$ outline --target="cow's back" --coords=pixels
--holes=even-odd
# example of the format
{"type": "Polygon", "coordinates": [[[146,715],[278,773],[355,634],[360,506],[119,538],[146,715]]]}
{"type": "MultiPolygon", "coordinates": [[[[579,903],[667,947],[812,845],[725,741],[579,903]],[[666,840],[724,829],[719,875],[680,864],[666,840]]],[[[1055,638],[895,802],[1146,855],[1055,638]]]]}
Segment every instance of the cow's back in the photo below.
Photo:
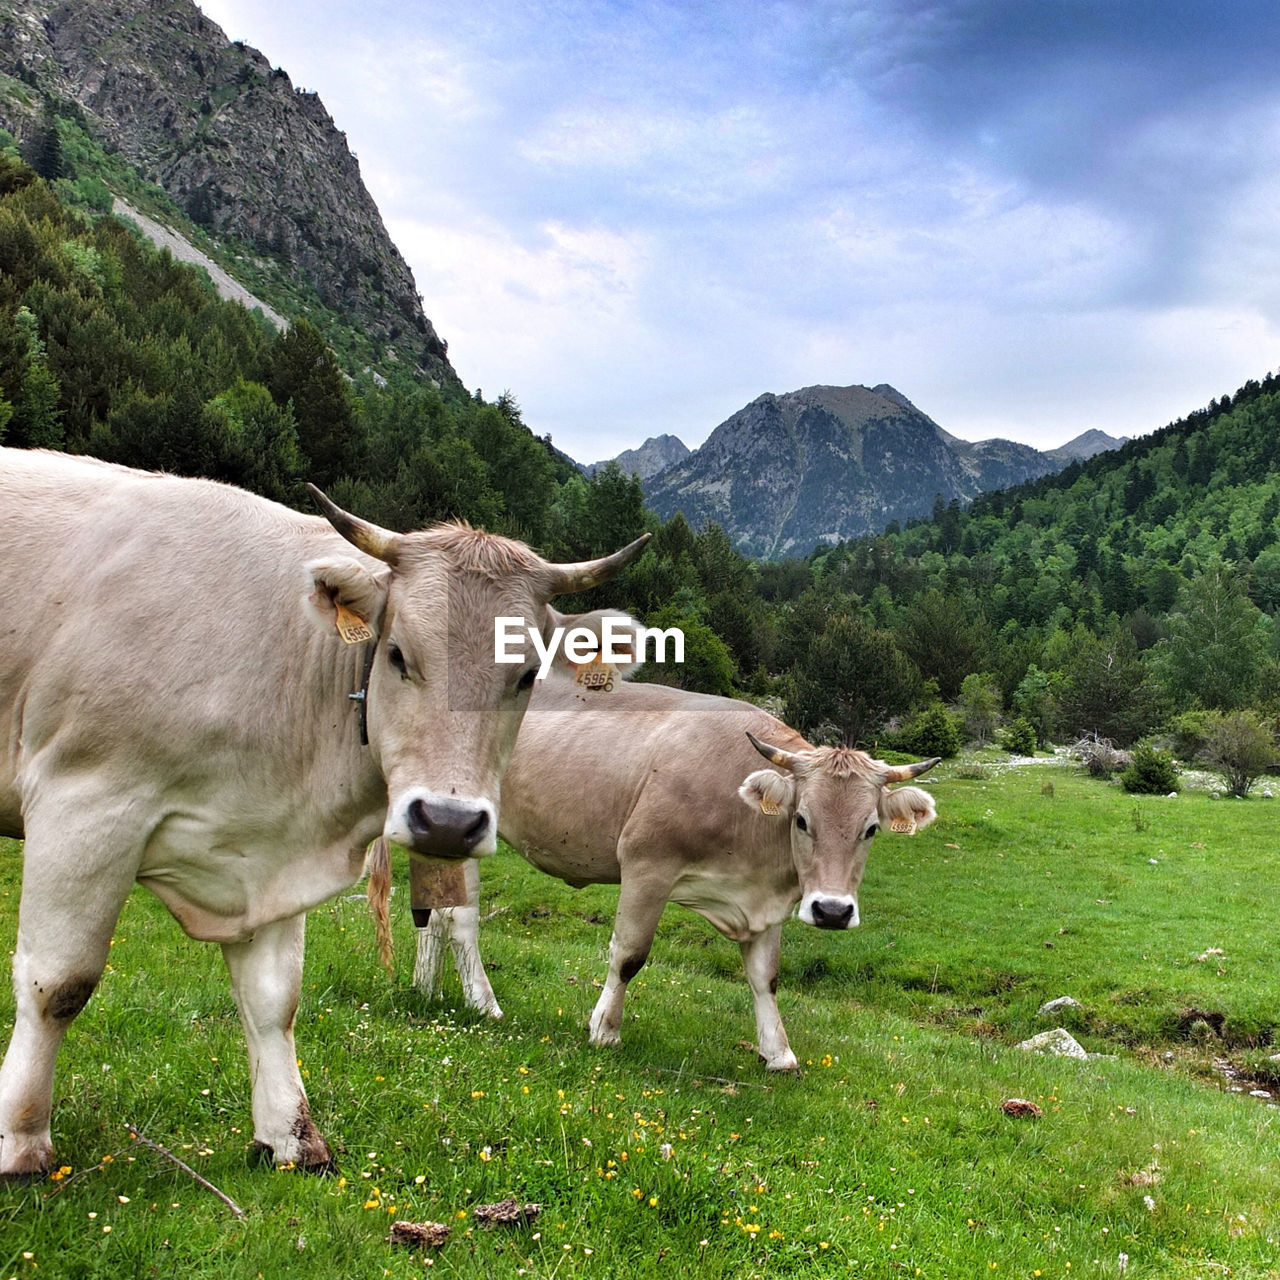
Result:
{"type": "Polygon", "coordinates": [[[622,878],[617,849],[624,832],[650,856],[668,855],[692,862],[711,860],[778,843],[785,857],[786,831],[749,810],[736,795],[739,784],[762,763],[746,736],[748,731],[798,750],[808,745],[792,730],[753,704],[651,684],[620,682],[611,693],[583,691],[567,679],[551,677],[534,691],[503,785],[501,819],[503,836],[541,869],[576,884],[617,882],[622,878]]]}
{"type": "Polygon", "coordinates": [[[58,752],[60,769],[74,771],[79,753],[88,767],[106,769],[127,756],[145,778],[149,756],[175,750],[193,758],[203,725],[218,724],[221,736],[240,719],[249,733],[259,727],[264,698],[278,710],[279,671],[273,676],[263,656],[285,658],[290,638],[299,646],[309,639],[299,622],[306,544],[326,537],[322,523],[228,486],[140,472],[54,452],[0,451],[0,701],[4,736],[0,761],[0,831],[20,835],[21,771],[43,752],[58,752]]]}

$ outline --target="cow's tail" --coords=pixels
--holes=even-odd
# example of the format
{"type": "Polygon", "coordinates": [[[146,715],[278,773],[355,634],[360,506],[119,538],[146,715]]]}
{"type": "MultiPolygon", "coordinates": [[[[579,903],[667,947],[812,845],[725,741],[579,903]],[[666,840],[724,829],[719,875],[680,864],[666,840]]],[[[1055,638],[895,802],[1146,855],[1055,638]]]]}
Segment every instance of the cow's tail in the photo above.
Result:
{"type": "Polygon", "coordinates": [[[366,856],[365,868],[368,876],[367,899],[369,910],[373,919],[380,961],[389,974],[394,977],[393,944],[389,913],[389,902],[391,887],[391,873],[389,843],[385,836],[379,836],[369,847],[366,856]]]}

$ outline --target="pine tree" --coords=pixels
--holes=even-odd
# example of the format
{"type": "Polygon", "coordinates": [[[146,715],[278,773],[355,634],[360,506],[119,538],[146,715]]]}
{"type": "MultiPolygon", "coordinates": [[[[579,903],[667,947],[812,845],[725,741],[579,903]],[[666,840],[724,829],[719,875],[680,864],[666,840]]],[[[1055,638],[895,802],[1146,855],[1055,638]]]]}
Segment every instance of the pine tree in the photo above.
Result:
{"type": "Polygon", "coordinates": [[[359,469],[363,441],[351,392],[333,354],[314,325],[302,318],[279,336],[273,349],[267,384],[278,406],[292,405],[299,446],[307,463],[307,478],[324,489],[341,476],[359,469]]]}
{"type": "Polygon", "coordinates": [[[48,181],[66,177],[67,171],[57,119],[47,115],[41,126],[32,139],[27,149],[27,160],[36,174],[48,181]]]}
{"type": "Polygon", "coordinates": [[[832,728],[840,741],[850,745],[871,745],[874,736],[892,716],[907,712],[919,696],[920,678],[914,666],[898,648],[891,633],[875,628],[859,616],[842,614],[832,619],[793,674],[793,688],[787,701],[786,719],[807,734],[818,734],[832,728]]]}

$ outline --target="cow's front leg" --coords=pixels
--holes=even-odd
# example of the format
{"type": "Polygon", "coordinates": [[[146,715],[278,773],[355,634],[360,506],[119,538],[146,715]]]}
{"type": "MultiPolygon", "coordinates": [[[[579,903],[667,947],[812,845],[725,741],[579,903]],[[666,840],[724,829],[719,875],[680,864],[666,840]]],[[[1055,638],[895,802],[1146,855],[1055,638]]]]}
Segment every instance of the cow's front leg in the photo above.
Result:
{"type": "Polygon", "coordinates": [[[776,992],[780,958],[781,923],[740,943],[746,976],[753,998],[758,1050],[769,1071],[793,1071],[798,1069],[798,1062],[790,1047],[777,1007],[776,992]]]}
{"type": "Polygon", "coordinates": [[[312,1172],[327,1172],[334,1167],[328,1146],[313,1123],[298,1068],[293,1028],[300,995],[303,963],[305,915],[300,915],[259,928],[250,940],[222,946],[246,1038],[250,1071],[255,1142],[279,1165],[295,1165],[312,1172]]]}
{"type": "Polygon", "coordinates": [[[607,980],[589,1021],[589,1042],[596,1047],[616,1047],[621,1041],[620,1032],[626,988],[647,960],[655,931],[668,897],[669,885],[656,885],[648,881],[629,880],[624,872],[614,930],[610,946],[610,961],[607,980]]]}
{"type": "Polygon", "coordinates": [[[105,956],[50,963],[47,954],[35,955],[20,943],[14,959],[13,970],[16,1011],[13,1031],[0,1074],[0,1174],[7,1178],[35,1177],[48,1171],[54,1155],[50,1130],[55,1059],[67,1028],[91,996],[105,963],[105,956]]]}
{"type": "Polygon", "coordinates": [[[474,859],[463,865],[468,902],[463,906],[433,909],[429,923],[418,931],[413,985],[426,996],[438,995],[441,988],[440,969],[446,942],[451,946],[455,965],[463,988],[464,998],[468,1006],[495,1019],[501,1019],[503,1015],[486,973],[478,944],[479,910],[479,865],[474,859]]]}
{"type": "Polygon", "coordinates": [[[444,918],[446,910],[453,909],[432,908],[427,924],[416,929],[416,942],[415,961],[412,981],[415,989],[425,997],[434,998],[442,993],[442,964],[445,950],[452,936],[452,921],[444,918]]]}
{"type": "Polygon", "coordinates": [[[91,997],[105,966],[114,925],[133,881],[134,861],[124,857],[114,861],[103,853],[117,845],[104,838],[105,824],[96,825],[91,836],[71,830],[67,815],[61,811],[53,822],[43,822],[34,814],[28,820],[19,924],[12,968],[16,1019],[0,1073],[0,1178],[31,1178],[47,1172],[54,1156],[50,1129],[56,1056],[68,1027],[91,997]]]}

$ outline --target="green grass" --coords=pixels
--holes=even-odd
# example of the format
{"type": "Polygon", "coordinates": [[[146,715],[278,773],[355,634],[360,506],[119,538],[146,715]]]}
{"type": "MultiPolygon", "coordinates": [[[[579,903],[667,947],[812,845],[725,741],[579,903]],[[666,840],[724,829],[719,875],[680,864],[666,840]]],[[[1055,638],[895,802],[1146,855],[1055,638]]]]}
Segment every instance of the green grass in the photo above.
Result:
{"type": "MultiPolygon", "coordinates": [[[[454,982],[444,1003],[423,1001],[409,986],[413,943],[402,890],[394,901],[399,970],[391,980],[378,967],[363,901],[342,899],[312,915],[298,1041],[315,1116],[337,1151],[343,1178],[318,1179],[251,1166],[248,1080],[242,1041],[217,949],[188,941],[145,893],[129,900],[101,989],[70,1032],[60,1059],[53,1136],[69,1175],[36,1186],[0,1188],[0,1280],[10,1276],[633,1276],[1120,1276],[1164,1278],[1280,1276],[1280,1172],[1274,1109],[1223,1089],[1208,1068],[1214,1056],[1264,1070],[1280,1011],[1275,966],[1267,963],[1274,811],[1266,801],[1142,800],[1047,764],[967,781],[937,770],[938,823],[915,837],[878,838],[861,893],[862,929],[833,936],[792,923],[785,932],[779,1002],[804,1074],[769,1078],[748,1046],[753,1020],[737,948],[690,914],[669,910],[649,964],[632,985],[621,1051],[591,1051],[582,1031],[603,975],[616,890],[570,890],[503,852],[485,867],[483,946],[506,1020],[494,1025],[462,1010],[454,982]],[[1083,1002],[1066,1024],[1089,1050],[1115,1055],[1082,1063],[1027,1055],[1011,1046],[1044,1026],[1039,1003],[1065,993],[1083,1002]],[[428,1256],[386,1243],[391,1221],[450,1221],[451,1241],[428,1256]],[[478,1227],[470,1211],[507,1196],[543,1204],[536,1223],[516,1230],[478,1227]],[[126,1122],[179,1155],[248,1211],[246,1222],[159,1155],[130,1143],[126,1122]],[[1012,1095],[1039,1103],[1040,1120],[1011,1120],[998,1106],[1012,1095]],[[1213,1014],[1223,1038],[1191,1025],[1189,1009],[1213,1014]]],[[[0,937],[12,946],[19,878],[18,845],[0,848],[0,937]]]]}

